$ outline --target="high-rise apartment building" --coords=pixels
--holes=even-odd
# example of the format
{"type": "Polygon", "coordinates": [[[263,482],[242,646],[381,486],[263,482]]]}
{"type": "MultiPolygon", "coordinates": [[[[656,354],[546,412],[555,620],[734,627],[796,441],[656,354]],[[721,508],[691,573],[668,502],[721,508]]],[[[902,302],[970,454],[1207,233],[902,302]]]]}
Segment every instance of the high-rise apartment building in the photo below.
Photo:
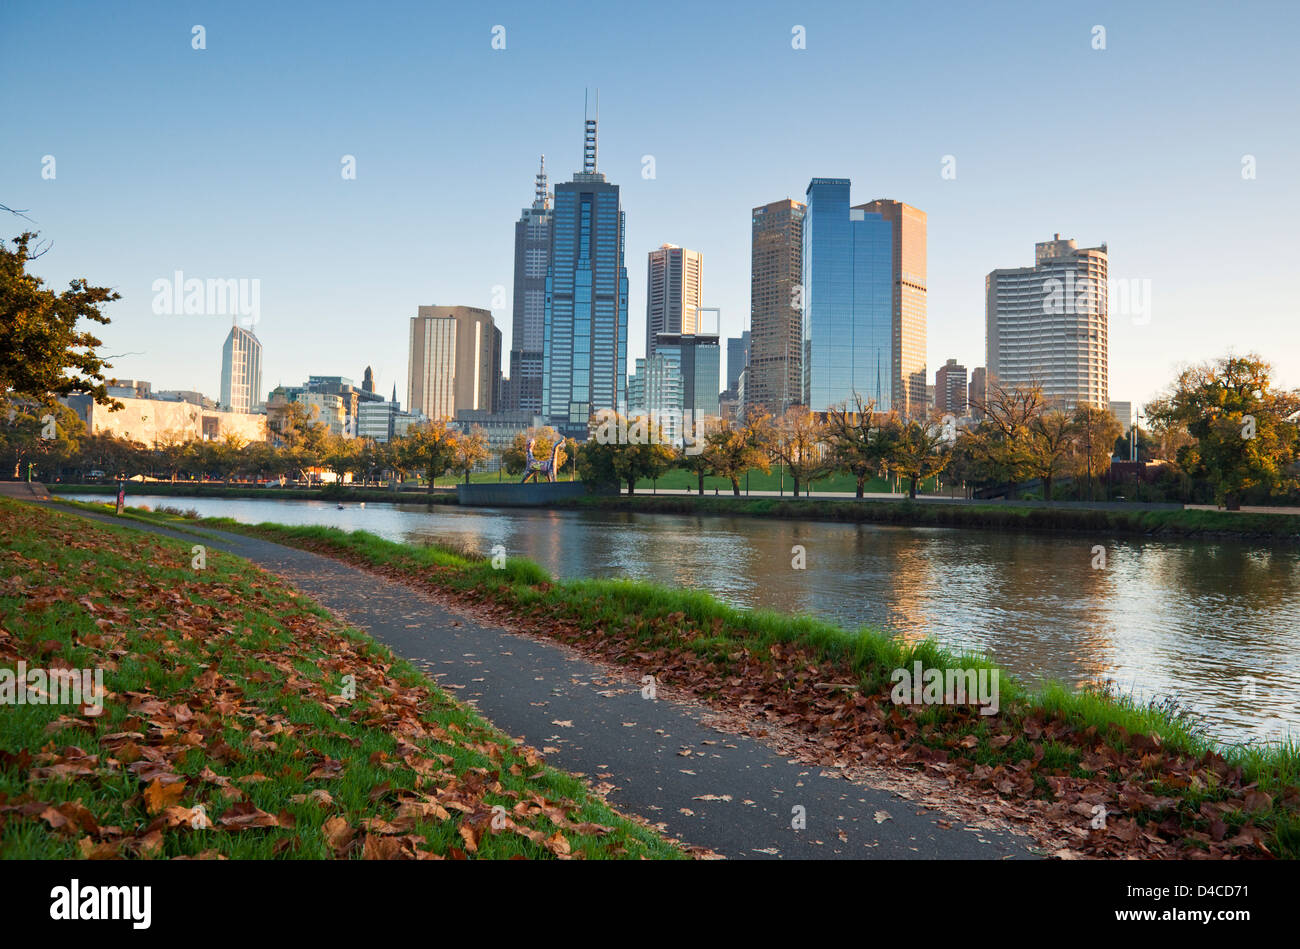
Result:
{"type": "Polygon", "coordinates": [[[754,208],[751,215],[751,304],[749,357],[741,409],[757,408],[777,416],[803,399],[803,373],[802,300],[805,204],[787,199],[754,208]]]}
{"type": "MultiPolygon", "coordinates": [[[[807,213],[803,228],[803,403],[812,412],[824,412],[837,405],[853,403],[856,396],[873,402],[879,412],[897,409],[893,384],[894,225],[880,213],[849,207],[849,178],[813,178],[807,189],[807,213]]],[[[920,398],[925,400],[925,382],[922,378],[920,398]]]]}
{"type": "Polygon", "coordinates": [[[540,412],[542,401],[542,367],[546,310],[546,281],[551,249],[551,232],[552,216],[545,164],[543,155],[535,183],[535,196],[531,207],[524,209],[515,225],[515,242],[512,342],[509,358],[509,398],[505,408],[511,411],[540,412]]]}
{"type": "Polygon", "coordinates": [[[1079,249],[1073,239],[1062,240],[1058,233],[1052,240],[1036,243],[1034,267],[993,270],[986,278],[987,373],[1004,387],[1039,384],[1047,402],[1070,411],[1082,403],[1104,408],[1109,406],[1108,355],[1108,258],[1106,246],[1079,249]]]}
{"type": "Polygon", "coordinates": [[[625,221],[620,202],[620,189],[597,170],[597,120],[586,119],[583,169],[568,182],[555,185],[551,245],[546,286],[543,344],[541,416],[563,435],[585,441],[592,414],[605,409],[625,410],[626,394],[628,277],[624,261],[625,221]]]}
{"type": "Polygon", "coordinates": [[[646,355],[654,355],[658,334],[696,334],[700,329],[698,324],[702,293],[702,256],[699,252],[669,244],[664,244],[648,253],[646,322],[647,326],[646,355]]]}
{"type": "Polygon", "coordinates": [[[220,388],[220,404],[228,410],[239,413],[250,413],[263,403],[261,392],[262,346],[252,332],[238,326],[233,326],[223,346],[220,388]]]}
{"type": "Polygon", "coordinates": [[[904,203],[887,199],[878,199],[856,207],[866,212],[878,214],[892,225],[891,263],[893,275],[891,373],[895,408],[903,417],[914,418],[926,415],[925,395],[927,382],[926,352],[927,348],[927,217],[925,212],[904,203]]]}
{"type": "Polygon", "coordinates": [[[960,418],[968,415],[968,376],[966,367],[958,363],[956,359],[949,359],[936,372],[934,387],[934,411],[938,413],[950,414],[960,418]]]}
{"type": "Polygon", "coordinates": [[[408,372],[408,409],[433,419],[452,418],[462,409],[495,409],[495,398],[499,391],[501,334],[488,310],[464,306],[420,306],[416,317],[411,318],[408,372]]]}

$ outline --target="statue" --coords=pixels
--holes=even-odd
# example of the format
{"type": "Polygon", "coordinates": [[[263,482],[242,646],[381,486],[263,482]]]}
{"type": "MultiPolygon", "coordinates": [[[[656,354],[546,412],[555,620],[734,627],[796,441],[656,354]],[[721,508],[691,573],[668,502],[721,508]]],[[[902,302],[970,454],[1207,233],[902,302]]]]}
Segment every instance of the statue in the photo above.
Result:
{"type": "Polygon", "coordinates": [[[556,482],[559,468],[562,463],[560,456],[563,444],[563,439],[557,439],[549,459],[545,460],[538,460],[534,454],[535,438],[530,438],[526,445],[526,460],[524,477],[520,483],[526,483],[542,474],[546,475],[550,483],[556,482]]]}

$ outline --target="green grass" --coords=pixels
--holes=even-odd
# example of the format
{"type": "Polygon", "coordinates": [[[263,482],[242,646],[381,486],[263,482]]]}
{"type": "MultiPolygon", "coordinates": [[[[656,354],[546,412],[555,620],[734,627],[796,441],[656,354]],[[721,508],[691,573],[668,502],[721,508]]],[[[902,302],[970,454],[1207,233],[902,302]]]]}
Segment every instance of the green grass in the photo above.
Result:
{"type": "Polygon", "coordinates": [[[0,857],[70,859],[98,846],[118,856],[330,857],[335,854],[324,832],[325,820],[339,817],[356,837],[350,856],[391,846],[422,854],[464,856],[467,829],[481,858],[546,857],[565,852],[595,858],[679,858],[684,853],[654,833],[612,811],[576,777],[551,768],[438,688],[412,665],[245,561],[208,549],[205,570],[194,570],[190,544],[121,527],[90,524],[80,517],[0,498],[0,619],[0,668],[51,666],[104,669],[105,711],[98,719],[67,705],[11,705],[0,708],[0,857]],[[187,810],[175,826],[155,826],[180,812],[150,808],[148,767],[132,771],[132,761],[161,768],[160,787],[184,783],[170,805],[187,810]],[[221,818],[250,805],[273,818],[274,826],[226,830],[221,818]],[[69,746],[99,758],[83,775],[68,761],[69,746]],[[49,807],[88,817],[79,829],[64,825],[49,807]],[[199,804],[215,829],[194,829],[191,817],[199,804]],[[313,791],[328,791],[329,805],[293,799],[313,791]],[[355,698],[339,702],[346,675],[354,676],[355,698]],[[311,775],[322,762],[338,762],[337,773],[311,775]],[[363,827],[370,818],[398,826],[399,833],[380,825],[363,827]],[[492,827],[499,814],[512,823],[492,827]]]}
{"type": "MultiPolygon", "coordinates": [[[[391,542],[371,534],[316,526],[244,525],[228,519],[206,519],[201,523],[319,551],[476,599],[500,604],[521,618],[540,619],[549,627],[583,631],[573,640],[602,649],[612,661],[636,664],[653,650],[690,657],[708,665],[721,679],[754,657],[765,659],[774,647],[798,650],[822,679],[852,682],[867,696],[888,690],[891,672],[919,660],[928,668],[994,668],[980,656],[952,654],[931,641],[908,643],[874,628],[846,629],[815,617],[733,608],[698,590],[664,588],[638,581],[611,579],[553,580],[538,564],[512,557],[500,571],[476,554],[435,545],[416,547],[391,542]]],[[[1099,748],[1121,749],[1135,770],[1145,770],[1144,790],[1177,800],[1179,819],[1188,835],[1204,834],[1211,821],[1200,809],[1207,801],[1222,806],[1229,834],[1253,824],[1263,831],[1273,855],[1300,857],[1300,748],[1291,742],[1265,746],[1221,746],[1209,739],[1200,724],[1178,708],[1135,702],[1132,697],[1088,690],[1076,691],[1055,682],[1031,689],[1000,671],[1001,712],[994,716],[964,715],[946,706],[902,707],[917,727],[915,740],[929,747],[949,749],[972,765],[1011,767],[1042,751],[1034,781],[1044,794],[1047,786],[1043,773],[1085,777],[1086,756],[1099,748]],[[1155,736],[1169,770],[1138,765],[1145,736],[1155,736]],[[1246,790],[1263,791],[1272,799],[1265,813],[1249,813],[1239,803],[1246,790]],[[1024,737],[1040,725],[1047,734],[1041,741],[1024,737]],[[1194,780],[1183,780],[1184,765],[1195,771],[1194,780]],[[972,747],[955,744],[974,734],[972,747]]],[[[791,697],[809,683],[789,680],[791,697]]],[[[177,519],[152,514],[141,517],[177,523],[177,519]]]]}

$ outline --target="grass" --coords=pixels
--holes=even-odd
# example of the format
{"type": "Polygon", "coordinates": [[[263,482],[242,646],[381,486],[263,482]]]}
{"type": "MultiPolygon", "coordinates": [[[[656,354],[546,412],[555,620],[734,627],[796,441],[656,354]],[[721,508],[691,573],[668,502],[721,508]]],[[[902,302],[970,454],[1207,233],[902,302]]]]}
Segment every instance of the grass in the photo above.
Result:
{"type": "MultiPolygon", "coordinates": [[[[810,694],[827,683],[847,683],[828,694],[844,697],[846,715],[856,729],[881,728],[900,746],[946,753],[976,774],[1015,775],[1025,794],[1050,799],[1059,781],[1095,781],[1102,792],[1120,794],[1136,826],[1158,827],[1180,847],[1216,853],[1261,851],[1292,858],[1300,855],[1300,748],[1293,744],[1221,747],[1208,738],[1197,722],[1178,709],[1099,691],[1075,691],[1054,682],[1032,690],[999,671],[1001,712],[991,717],[948,706],[900,706],[887,703],[892,672],[920,660],[928,669],[994,668],[979,656],[951,654],[931,641],[910,644],[872,628],[849,630],[815,617],[733,608],[700,591],[664,588],[637,581],[610,579],[554,580],[535,562],[509,558],[501,570],[474,554],[435,545],[418,547],[394,543],[368,533],[313,526],[243,525],[228,519],[206,519],[201,523],[322,552],[445,593],[504,606],[512,615],[562,640],[591,648],[609,660],[644,668],[669,668],[708,700],[726,705],[741,680],[750,707],[756,699],[798,710],[810,706],[810,694]]],[[[840,741],[838,726],[808,722],[822,741],[840,741]]],[[[176,519],[150,514],[142,518],[177,523],[176,519]]]]}
{"type": "Polygon", "coordinates": [[[17,703],[0,708],[0,857],[45,859],[90,856],[274,858],[411,857],[541,858],[558,856],[679,858],[685,854],[660,836],[612,811],[576,777],[548,767],[532,749],[517,744],[431,683],[417,668],[245,561],[208,549],[203,569],[195,569],[191,544],[0,498],[0,668],[102,668],[107,695],[102,716],[87,715],[85,707],[17,703]]]}
{"type": "Polygon", "coordinates": [[[1104,510],[1046,507],[1015,507],[990,503],[929,503],[806,498],[799,499],[637,495],[632,497],[587,497],[557,503],[562,506],[659,513],[721,515],[980,529],[1028,531],[1073,531],[1107,535],[1154,535],[1174,537],[1217,536],[1286,541],[1300,540],[1300,514],[1271,514],[1200,510],[1104,510]]]}

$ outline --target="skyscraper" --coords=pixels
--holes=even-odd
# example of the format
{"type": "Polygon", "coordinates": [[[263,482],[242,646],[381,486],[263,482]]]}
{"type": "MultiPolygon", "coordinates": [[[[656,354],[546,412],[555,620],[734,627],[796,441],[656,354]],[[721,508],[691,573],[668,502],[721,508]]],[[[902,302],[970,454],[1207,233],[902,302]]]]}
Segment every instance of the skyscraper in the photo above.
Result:
{"type": "Polygon", "coordinates": [[[1004,387],[1039,384],[1047,401],[1069,411],[1083,403],[1106,409],[1109,404],[1108,357],[1108,256],[1106,246],[1080,249],[1072,239],[1062,240],[1057,233],[1052,240],[1036,243],[1034,267],[993,270],[986,278],[986,340],[988,376],[1004,387]]]}
{"type": "Polygon", "coordinates": [[[802,401],[802,345],[801,300],[803,277],[803,240],[806,205],[787,199],[754,208],[751,217],[751,321],[748,370],[745,376],[743,409],[758,408],[773,414],[781,414],[788,406],[802,401]]]}
{"type": "Polygon", "coordinates": [[[971,370],[970,375],[967,400],[971,416],[976,419],[982,419],[984,415],[984,405],[987,398],[987,372],[986,367],[977,367],[971,370]]]}
{"type": "Polygon", "coordinates": [[[658,333],[693,334],[699,332],[698,317],[702,294],[702,256],[699,252],[664,243],[660,248],[650,251],[648,257],[646,322],[647,326],[646,355],[654,355],[658,333]]]}
{"type": "Polygon", "coordinates": [[[531,207],[524,209],[515,225],[515,246],[512,339],[509,361],[510,397],[506,410],[539,413],[542,405],[542,369],[544,330],[546,315],[546,282],[550,251],[552,214],[543,155],[535,183],[535,196],[531,207]]]}
{"type": "Polygon", "coordinates": [[[877,199],[856,207],[866,212],[878,214],[892,225],[891,267],[893,273],[891,379],[895,410],[907,418],[926,415],[927,284],[927,217],[925,212],[904,203],[887,199],[877,199]]]}
{"type": "Polygon", "coordinates": [[[965,366],[959,364],[956,359],[949,359],[936,372],[934,387],[934,410],[939,413],[950,414],[960,418],[967,414],[968,391],[967,370],[965,366]]]}
{"type": "Polygon", "coordinates": [[[591,414],[604,409],[626,409],[626,393],[628,276],[624,262],[625,219],[620,202],[620,189],[597,170],[597,119],[586,119],[583,169],[568,182],[555,185],[550,259],[547,277],[543,348],[542,417],[565,436],[586,440],[591,414]]]}
{"type": "Polygon", "coordinates": [[[734,396],[738,390],[740,374],[748,364],[750,347],[751,330],[744,330],[740,337],[727,338],[727,380],[726,391],[734,396]]]}
{"type": "Polygon", "coordinates": [[[261,392],[262,346],[252,332],[238,326],[233,326],[222,348],[221,392],[220,401],[222,406],[233,412],[250,413],[262,403],[261,392]]]}
{"type": "Polygon", "coordinates": [[[454,418],[458,411],[468,409],[493,411],[499,386],[501,333],[495,326],[490,311],[467,306],[419,306],[417,317],[411,318],[408,375],[408,409],[431,418],[454,418]]]}
{"type": "MultiPolygon", "coordinates": [[[[853,403],[856,396],[874,402],[878,412],[897,409],[893,384],[893,224],[880,213],[849,207],[850,180],[843,178],[813,178],[807,189],[807,211],[803,231],[803,402],[812,412],[824,412],[836,405],[853,403]]],[[[925,379],[921,380],[921,401],[925,399],[925,379]]]]}

